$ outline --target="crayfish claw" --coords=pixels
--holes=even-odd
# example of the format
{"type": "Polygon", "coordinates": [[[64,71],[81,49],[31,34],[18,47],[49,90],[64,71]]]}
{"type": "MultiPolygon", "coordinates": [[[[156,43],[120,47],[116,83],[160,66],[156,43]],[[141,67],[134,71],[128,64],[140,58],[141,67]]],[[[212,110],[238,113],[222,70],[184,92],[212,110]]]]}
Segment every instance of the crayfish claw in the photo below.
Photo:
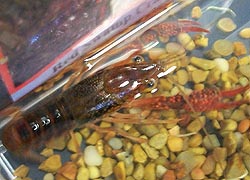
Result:
{"type": "Polygon", "coordinates": [[[200,32],[209,33],[209,30],[206,29],[201,27],[195,26],[189,26],[191,27],[186,26],[188,27],[183,27],[182,30],[182,32],[200,32]]]}
{"type": "Polygon", "coordinates": [[[237,107],[243,104],[248,103],[250,102],[250,100],[238,100],[240,101],[231,102],[217,103],[215,106],[216,109],[228,109],[237,107]]]}
{"type": "Polygon", "coordinates": [[[248,90],[250,90],[250,85],[245,86],[234,89],[230,90],[220,91],[221,98],[222,97],[231,97],[236,95],[240,93],[242,93],[248,90]]]}

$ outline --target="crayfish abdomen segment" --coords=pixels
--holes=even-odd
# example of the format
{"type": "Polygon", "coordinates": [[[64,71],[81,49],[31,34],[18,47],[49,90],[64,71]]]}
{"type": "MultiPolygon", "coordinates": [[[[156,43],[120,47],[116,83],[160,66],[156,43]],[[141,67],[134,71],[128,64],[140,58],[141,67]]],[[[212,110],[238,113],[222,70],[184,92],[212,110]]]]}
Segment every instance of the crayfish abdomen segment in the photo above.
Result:
{"type": "Polygon", "coordinates": [[[47,104],[46,108],[42,107],[34,111],[28,112],[16,117],[8,124],[6,126],[3,130],[2,139],[4,145],[9,151],[17,156],[25,159],[29,159],[33,161],[40,161],[41,159],[40,155],[34,151],[39,149],[43,146],[45,142],[53,136],[61,134],[67,130],[71,129],[74,125],[70,115],[65,112],[65,108],[63,102],[58,100],[55,104],[47,104]]]}

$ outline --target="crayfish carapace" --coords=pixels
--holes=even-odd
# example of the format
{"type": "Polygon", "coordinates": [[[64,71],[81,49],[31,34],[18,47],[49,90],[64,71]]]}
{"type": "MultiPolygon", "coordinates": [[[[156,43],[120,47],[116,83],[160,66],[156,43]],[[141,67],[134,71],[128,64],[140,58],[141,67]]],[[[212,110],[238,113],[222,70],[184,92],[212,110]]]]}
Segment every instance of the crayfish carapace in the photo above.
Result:
{"type": "Polygon", "coordinates": [[[41,107],[37,107],[33,110],[17,116],[9,123],[4,127],[2,137],[3,143],[10,152],[19,156],[36,161],[41,161],[41,156],[37,154],[34,150],[39,148],[43,143],[52,137],[61,134],[67,130],[81,126],[88,122],[108,113],[116,110],[126,102],[131,100],[139,93],[150,86],[158,79],[158,74],[163,73],[163,68],[156,64],[144,63],[142,64],[131,64],[119,66],[114,69],[104,69],[89,77],[83,80],[78,84],[62,93],[59,97],[53,99],[49,102],[41,107]]]}

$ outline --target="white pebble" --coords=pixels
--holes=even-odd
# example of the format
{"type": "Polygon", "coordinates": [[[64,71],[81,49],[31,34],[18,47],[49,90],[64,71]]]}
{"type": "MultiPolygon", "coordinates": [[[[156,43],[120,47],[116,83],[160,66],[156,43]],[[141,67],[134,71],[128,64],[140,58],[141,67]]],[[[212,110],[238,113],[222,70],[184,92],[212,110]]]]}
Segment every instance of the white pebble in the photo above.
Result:
{"type": "Polygon", "coordinates": [[[116,137],[112,138],[108,141],[108,143],[112,148],[116,150],[121,149],[123,145],[121,140],[118,138],[114,138],[116,137]]]}
{"type": "Polygon", "coordinates": [[[89,166],[98,166],[102,164],[103,160],[102,155],[101,157],[97,150],[95,146],[87,146],[84,151],[84,159],[85,163],[89,166]]]}
{"type": "Polygon", "coordinates": [[[216,62],[216,67],[222,72],[227,72],[229,69],[229,64],[227,60],[223,58],[217,58],[215,59],[214,60],[215,64],[216,62]]]}

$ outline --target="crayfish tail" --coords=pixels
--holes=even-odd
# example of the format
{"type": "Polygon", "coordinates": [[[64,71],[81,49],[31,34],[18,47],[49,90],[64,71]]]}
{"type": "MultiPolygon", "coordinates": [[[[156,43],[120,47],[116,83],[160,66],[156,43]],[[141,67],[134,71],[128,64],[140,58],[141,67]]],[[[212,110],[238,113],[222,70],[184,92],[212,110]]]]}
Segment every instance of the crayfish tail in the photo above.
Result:
{"type": "Polygon", "coordinates": [[[46,158],[38,153],[39,152],[32,150],[34,149],[23,148],[25,149],[18,149],[14,151],[9,151],[10,154],[19,161],[19,160],[23,162],[30,162],[38,164],[42,163],[46,158]]]}
{"type": "Polygon", "coordinates": [[[41,163],[46,159],[45,157],[41,155],[37,152],[31,149],[28,150],[23,152],[23,159],[27,161],[36,163],[40,164],[41,163]]]}

